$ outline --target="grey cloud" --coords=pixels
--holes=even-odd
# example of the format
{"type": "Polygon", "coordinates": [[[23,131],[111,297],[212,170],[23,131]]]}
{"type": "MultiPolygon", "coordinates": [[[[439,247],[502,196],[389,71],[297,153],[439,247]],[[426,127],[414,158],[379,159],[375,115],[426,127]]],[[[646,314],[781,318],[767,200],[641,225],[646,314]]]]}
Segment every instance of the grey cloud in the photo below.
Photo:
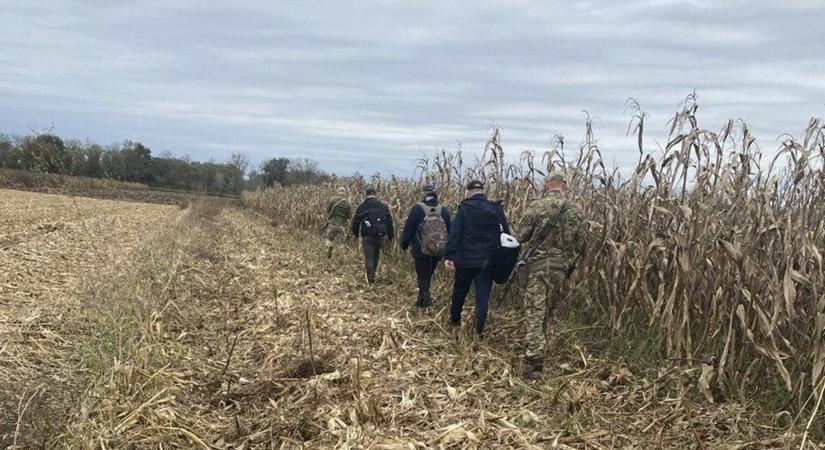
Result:
{"type": "Polygon", "coordinates": [[[573,147],[583,134],[584,110],[600,118],[594,124],[605,158],[623,167],[635,161],[634,140],[625,136],[629,115],[624,112],[625,99],[635,96],[649,112],[649,143],[665,141],[665,126],[679,100],[696,88],[700,101],[701,124],[716,130],[729,118],[747,118],[764,148],[771,149],[779,133],[797,131],[825,109],[824,5],[817,1],[778,2],[768,1],[532,1],[455,3],[451,2],[267,2],[246,0],[233,2],[167,1],[108,2],[94,1],[16,2],[0,9],[0,131],[21,133],[54,123],[57,133],[108,142],[129,138],[141,140],[155,150],[190,154],[197,159],[226,159],[232,151],[244,151],[257,160],[281,155],[317,158],[326,169],[338,172],[385,170],[407,175],[422,151],[454,147],[460,139],[466,152],[478,154],[494,123],[504,127],[504,142],[514,156],[526,148],[545,150],[554,134],[564,134],[573,147]]]}

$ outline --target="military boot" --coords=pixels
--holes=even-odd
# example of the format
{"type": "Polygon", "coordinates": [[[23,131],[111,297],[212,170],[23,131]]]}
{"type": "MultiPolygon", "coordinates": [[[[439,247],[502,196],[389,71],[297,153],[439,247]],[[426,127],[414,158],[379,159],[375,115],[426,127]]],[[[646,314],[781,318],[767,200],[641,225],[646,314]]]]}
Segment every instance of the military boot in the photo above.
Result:
{"type": "Polygon", "coordinates": [[[525,366],[523,376],[526,380],[530,381],[537,380],[542,377],[543,367],[543,357],[540,356],[536,357],[525,357],[525,366]]]}

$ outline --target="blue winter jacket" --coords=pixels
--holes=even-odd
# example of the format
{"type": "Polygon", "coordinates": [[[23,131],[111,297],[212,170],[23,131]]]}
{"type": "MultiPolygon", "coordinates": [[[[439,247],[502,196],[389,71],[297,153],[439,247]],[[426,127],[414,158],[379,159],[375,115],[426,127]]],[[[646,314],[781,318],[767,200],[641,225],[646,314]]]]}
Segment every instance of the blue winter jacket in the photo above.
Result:
{"type": "Polygon", "coordinates": [[[478,194],[461,202],[455,215],[449,235],[446,252],[445,259],[452,260],[457,268],[482,268],[491,263],[500,242],[500,234],[502,230],[506,233],[510,232],[509,225],[500,202],[490,202],[484,194],[478,194]]]}
{"type": "MultiPolygon", "coordinates": [[[[421,252],[421,244],[420,240],[419,229],[424,220],[426,215],[424,210],[420,204],[415,204],[410,210],[403,229],[400,242],[401,249],[405,251],[412,243],[412,251],[413,257],[418,258],[428,257],[421,252]]],[[[451,218],[448,208],[442,205],[441,215],[446,225],[448,234],[451,228],[451,218]]],[[[438,206],[438,199],[436,195],[431,194],[424,198],[423,203],[429,206],[438,206]]]]}

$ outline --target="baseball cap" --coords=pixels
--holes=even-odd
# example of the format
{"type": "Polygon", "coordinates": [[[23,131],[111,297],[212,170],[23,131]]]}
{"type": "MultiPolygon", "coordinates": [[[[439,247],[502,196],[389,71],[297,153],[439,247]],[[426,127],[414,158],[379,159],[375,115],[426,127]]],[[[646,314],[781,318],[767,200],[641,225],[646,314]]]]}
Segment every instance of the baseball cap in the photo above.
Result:
{"type": "Polygon", "coordinates": [[[471,190],[482,189],[484,188],[484,184],[481,181],[477,180],[472,180],[466,185],[467,190],[471,190]]]}

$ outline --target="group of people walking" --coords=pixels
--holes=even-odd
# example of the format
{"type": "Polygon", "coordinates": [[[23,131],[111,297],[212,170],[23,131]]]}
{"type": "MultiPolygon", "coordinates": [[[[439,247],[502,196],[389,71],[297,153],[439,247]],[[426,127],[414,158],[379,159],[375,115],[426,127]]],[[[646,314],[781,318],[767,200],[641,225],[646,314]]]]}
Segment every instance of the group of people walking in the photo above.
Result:
{"type": "MultiPolygon", "coordinates": [[[[510,227],[501,202],[487,199],[482,181],[474,180],[466,184],[467,194],[453,216],[445,205],[441,204],[434,186],[427,183],[421,190],[421,201],[411,207],[400,236],[400,248],[405,251],[411,248],[418,284],[417,307],[426,308],[433,305],[430,287],[432,276],[442,260],[446,269],[455,273],[450,305],[450,321],[453,326],[460,326],[464,302],[472,285],[475,289],[475,330],[480,336],[484,331],[494,281],[502,282],[500,271],[504,238],[512,240],[510,227]]],[[[518,224],[515,237],[520,244],[520,255],[509,279],[525,289],[525,379],[538,379],[542,374],[547,320],[562,297],[564,285],[571,276],[584,252],[587,226],[580,209],[567,195],[568,183],[563,174],[553,174],[546,179],[543,196],[531,204],[518,224]]],[[[378,199],[376,188],[365,189],[365,198],[354,214],[342,187],[328,203],[326,210],[327,220],[325,225],[327,257],[335,263],[339,263],[347,232],[355,239],[361,239],[367,283],[374,284],[382,246],[395,238],[394,223],[388,207],[378,199]]]]}

